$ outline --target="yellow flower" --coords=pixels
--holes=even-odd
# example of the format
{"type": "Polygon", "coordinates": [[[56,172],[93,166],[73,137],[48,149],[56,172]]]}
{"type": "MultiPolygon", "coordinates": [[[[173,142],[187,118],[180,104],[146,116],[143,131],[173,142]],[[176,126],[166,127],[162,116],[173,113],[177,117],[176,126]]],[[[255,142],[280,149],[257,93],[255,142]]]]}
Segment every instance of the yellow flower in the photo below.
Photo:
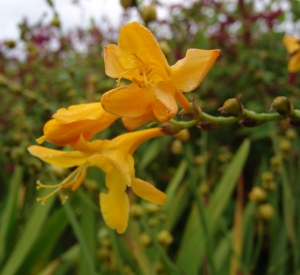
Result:
{"type": "Polygon", "coordinates": [[[45,185],[38,181],[38,189],[43,188],[53,188],[54,190],[48,195],[37,200],[43,203],[53,194],[58,193],[64,202],[67,197],[59,193],[63,189],[70,189],[74,191],[81,185],[86,175],[87,168],[91,166],[96,166],[106,173],[106,180],[107,193],[100,193],[100,206],[103,217],[108,226],[115,230],[119,233],[123,233],[126,229],[128,221],[129,209],[129,200],[125,191],[127,187],[131,187],[135,194],[148,201],[158,204],[164,204],[166,199],[166,195],[147,182],[135,177],[134,166],[134,161],[132,155],[136,149],[143,141],[163,135],[159,127],[145,130],[124,134],[117,137],[111,140],[98,140],[87,142],[82,136],[72,147],[77,151],[63,151],[55,150],[35,145],[29,147],[28,150],[33,155],[48,163],[63,167],[70,167],[79,166],[64,180],[56,185],[45,185]]]}
{"type": "Polygon", "coordinates": [[[47,141],[52,142],[60,146],[69,145],[75,144],[82,135],[85,140],[89,140],[94,134],[103,130],[112,124],[119,117],[106,112],[99,101],[94,103],[82,104],[70,106],[68,109],[64,108],[59,109],[53,116],[53,119],[50,120],[45,124],[43,129],[44,135],[37,140],[38,144],[47,141]]]}
{"type": "Polygon", "coordinates": [[[283,42],[286,47],[289,54],[290,54],[290,58],[288,66],[288,71],[291,72],[296,72],[300,70],[300,41],[298,38],[291,36],[284,36],[283,38],[283,42]]]}
{"type": "Polygon", "coordinates": [[[193,90],[198,86],[212,66],[219,54],[220,50],[211,50],[189,49],[185,57],[174,65],[170,67],[160,48],[158,42],[149,30],[136,22],[132,22],[122,27],[119,35],[118,46],[111,44],[104,48],[104,52],[105,70],[107,75],[113,78],[118,78],[118,85],[123,77],[133,82],[129,85],[116,88],[104,94],[101,99],[102,105],[105,110],[115,115],[122,116],[125,127],[130,130],[134,129],[148,121],[155,120],[166,122],[176,115],[178,109],[176,99],[182,108],[187,109],[191,106],[181,92],[189,92],[193,90]]]}

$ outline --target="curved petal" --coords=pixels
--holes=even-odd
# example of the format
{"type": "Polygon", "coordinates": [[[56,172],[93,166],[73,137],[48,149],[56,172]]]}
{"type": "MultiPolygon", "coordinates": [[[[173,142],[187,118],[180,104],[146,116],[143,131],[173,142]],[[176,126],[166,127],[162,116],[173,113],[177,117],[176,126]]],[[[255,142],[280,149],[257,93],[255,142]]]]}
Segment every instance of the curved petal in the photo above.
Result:
{"type": "Polygon", "coordinates": [[[106,175],[106,184],[108,188],[108,194],[102,193],[100,195],[100,206],[102,215],[106,223],[110,228],[115,229],[118,233],[122,233],[126,230],[128,222],[129,208],[129,200],[127,194],[125,193],[126,187],[126,183],[123,178],[119,171],[114,168],[111,172],[106,175]]]}
{"type": "Polygon", "coordinates": [[[288,71],[291,72],[296,72],[300,70],[300,49],[299,51],[292,55],[289,62],[288,67],[288,71]]]}
{"type": "Polygon", "coordinates": [[[127,86],[123,86],[112,90],[104,94],[101,99],[102,105],[105,110],[110,113],[116,115],[127,117],[136,117],[147,113],[151,110],[150,105],[155,99],[153,93],[147,91],[147,89],[139,88],[137,84],[134,83],[127,86]]]}
{"type": "Polygon", "coordinates": [[[58,109],[57,111],[52,117],[59,123],[65,124],[79,121],[88,120],[96,120],[100,118],[108,120],[115,118],[116,120],[115,116],[108,113],[105,110],[104,111],[100,102],[95,102],[93,103],[81,104],[69,106],[67,109],[65,108],[58,109]]]}
{"type": "Polygon", "coordinates": [[[165,70],[169,71],[169,66],[167,61],[160,48],[158,43],[156,39],[150,31],[146,28],[140,24],[136,22],[132,22],[122,27],[120,30],[118,45],[120,61],[123,66],[127,68],[131,68],[136,67],[141,65],[141,63],[138,59],[142,60],[143,63],[155,63],[159,66],[165,68],[165,70]]]}
{"type": "Polygon", "coordinates": [[[132,155],[139,145],[143,142],[150,139],[164,135],[164,133],[159,129],[161,128],[153,128],[149,129],[143,130],[123,134],[117,137],[112,140],[117,146],[127,153],[131,155],[132,155]]]}
{"type": "Polygon", "coordinates": [[[300,43],[299,39],[295,38],[297,37],[291,36],[284,36],[283,38],[283,42],[285,46],[286,47],[289,54],[293,54],[296,51],[300,49],[300,43]]]}
{"type": "Polygon", "coordinates": [[[159,121],[164,122],[168,121],[176,115],[178,108],[175,99],[175,87],[171,84],[173,83],[164,82],[160,82],[155,87],[154,92],[156,97],[158,101],[153,102],[151,106],[153,111],[154,115],[159,121]]]}
{"type": "Polygon", "coordinates": [[[83,164],[87,161],[90,156],[90,154],[82,153],[84,152],[72,151],[63,151],[46,148],[41,146],[34,145],[27,148],[30,154],[39,158],[45,162],[46,162],[53,165],[64,167],[68,167],[79,166],[83,164]]]}
{"type": "Polygon", "coordinates": [[[178,90],[182,90],[184,92],[188,92],[194,90],[200,83],[206,75],[211,68],[218,56],[219,56],[220,50],[207,50],[193,49],[189,49],[186,54],[186,57],[178,61],[175,65],[171,66],[171,80],[175,85],[178,90]]]}
{"type": "Polygon", "coordinates": [[[154,186],[147,182],[137,178],[132,179],[132,183],[131,187],[135,194],[144,199],[150,202],[161,205],[165,204],[166,199],[166,195],[162,192],[154,187],[154,186]]]}
{"type": "Polygon", "coordinates": [[[104,48],[104,54],[105,72],[109,77],[116,78],[120,78],[120,77],[132,80],[133,77],[137,77],[139,76],[139,72],[138,70],[134,70],[132,71],[127,68],[124,68],[120,61],[120,59],[118,53],[118,48],[116,45],[110,44],[104,48]]]}
{"type": "Polygon", "coordinates": [[[131,118],[132,117],[128,118],[124,117],[122,119],[124,126],[128,131],[132,131],[141,126],[147,122],[151,121],[156,120],[155,116],[153,114],[152,109],[151,111],[140,116],[131,118]]]}

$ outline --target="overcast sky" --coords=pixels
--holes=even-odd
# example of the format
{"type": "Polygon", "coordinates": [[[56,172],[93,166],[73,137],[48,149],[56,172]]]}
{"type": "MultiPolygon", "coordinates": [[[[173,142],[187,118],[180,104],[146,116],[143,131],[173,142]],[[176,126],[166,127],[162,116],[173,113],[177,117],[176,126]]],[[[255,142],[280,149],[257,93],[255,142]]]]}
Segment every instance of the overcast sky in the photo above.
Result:
{"type": "MultiPolygon", "coordinates": [[[[73,28],[76,26],[88,25],[91,17],[95,19],[97,23],[104,16],[111,18],[111,21],[117,23],[123,8],[119,5],[119,0],[81,0],[78,5],[72,4],[72,0],[53,0],[61,18],[62,24],[65,29],[73,28]]],[[[45,12],[47,18],[50,22],[52,18],[52,12],[45,0],[0,0],[0,39],[13,39],[17,38],[19,33],[17,25],[26,15],[30,23],[34,23],[38,21],[45,12]]]]}

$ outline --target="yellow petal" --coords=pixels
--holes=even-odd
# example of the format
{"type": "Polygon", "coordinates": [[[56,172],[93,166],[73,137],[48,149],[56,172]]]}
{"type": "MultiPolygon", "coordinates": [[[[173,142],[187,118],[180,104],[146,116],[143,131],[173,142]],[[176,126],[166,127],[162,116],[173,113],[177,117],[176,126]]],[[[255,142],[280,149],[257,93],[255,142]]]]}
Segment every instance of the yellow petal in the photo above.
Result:
{"type": "Polygon", "coordinates": [[[124,181],[122,176],[118,170],[114,170],[106,175],[106,184],[108,188],[108,194],[100,193],[100,206],[102,215],[106,223],[110,228],[115,229],[118,233],[122,233],[126,230],[128,221],[129,206],[129,202],[127,194],[125,192],[126,188],[126,184],[124,181]]]}
{"type": "Polygon", "coordinates": [[[175,94],[175,87],[172,86],[172,83],[164,82],[160,82],[155,88],[154,92],[157,99],[157,100],[152,103],[152,108],[154,115],[157,119],[159,121],[164,122],[168,121],[176,115],[178,108],[175,99],[174,100],[175,94]]]}
{"type": "Polygon", "coordinates": [[[116,45],[110,44],[104,48],[104,54],[105,72],[107,75],[113,78],[120,78],[120,77],[132,80],[133,77],[138,77],[139,70],[129,70],[123,67],[123,66],[120,62],[119,56],[118,53],[118,48],[116,45]]]}
{"type": "Polygon", "coordinates": [[[150,202],[161,205],[165,204],[166,199],[166,195],[162,192],[154,187],[154,186],[147,182],[137,178],[134,178],[132,181],[131,187],[135,194],[144,199],[150,202]]]}
{"type": "Polygon", "coordinates": [[[71,106],[67,109],[59,109],[56,114],[53,115],[54,119],[51,120],[46,123],[43,130],[44,134],[44,138],[43,139],[56,144],[62,146],[75,143],[79,139],[81,135],[88,141],[94,134],[103,130],[112,124],[119,117],[108,113],[102,108],[101,103],[91,103],[89,104],[83,104],[71,106]]]}
{"type": "Polygon", "coordinates": [[[189,49],[186,54],[186,57],[178,61],[175,65],[171,66],[171,79],[173,83],[174,83],[178,90],[182,90],[184,92],[188,92],[194,90],[200,83],[204,78],[208,72],[211,68],[218,56],[219,56],[220,50],[207,50],[193,49],[189,49]]]}
{"type": "Polygon", "coordinates": [[[132,155],[139,145],[143,142],[150,139],[164,135],[164,133],[158,128],[152,128],[150,129],[142,130],[129,133],[123,134],[117,137],[112,140],[119,148],[128,153],[132,155]]]}
{"type": "Polygon", "coordinates": [[[283,38],[283,42],[286,47],[288,52],[291,54],[292,54],[296,51],[300,49],[300,43],[299,39],[295,38],[297,37],[289,36],[284,36],[283,38]]]}
{"type": "Polygon", "coordinates": [[[28,148],[28,150],[30,154],[39,158],[45,162],[49,163],[50,164],[59,166],[64,167],[68,167],[79,166],[86,162],[91,154],[86,154],[82,152],[74,151],[63,151],[46,148],[41,146],[33,145],[28,148]]]}
{"type": "Polygon", "coordinates": [[[166,70],[169,70],[169,66],[165,57],[161,51],[158,43],[156,39],[151,32],[140,24],[136,22],[132,22],[122,27],[120,30],[118,45],[120,61],[123,66],[127,68],[131,68],[136,67],[142,64],[133,56],[135,55],[145,63],[156,63],[158,67],[162,67],[166,70]]]}
{"type": "Polygon", "coordinates": [[[293,54],[290,59],[288,66],[288,71],[291,72],[296,72],[300,70],[300,49],[299,51],[293,54]]]}
{"type": "Polygon", "coordinates": [[[154,95],[145,89],[139,88],[137,84],[134,83],[127,86],[123,86],[112,90],[104,94],[101,99],[102,105],[105,110],[110,113],[121,116],[130,117],[135,117],[140,116],[150,111],[150,105],[155,99],[154,95]]]}
{"type": "Polygon", "coordinates": [[[56,113],[52,116],[57,122],[67,124],[65,123],[70,123],[79,121],[88,120],[97,120],[100,118],[107,120],[114,118],[116,117],[104,111],[100,102],[94,102],[96,103],[92,103],[73,105],[68,107],[67,109],[65,108],[58,109],[56,113]]]}
{"type": "Polygon", "coordinates": [[[132,117],[134,118],[128,117],[129,118],[123,117],[122,119],[124,126],[128,131],[132,131],[139,127],[147,122],[152,121],[156,119],[152,111],[151,109],[151,111],[143,114],[137,117],[132,117]]]}

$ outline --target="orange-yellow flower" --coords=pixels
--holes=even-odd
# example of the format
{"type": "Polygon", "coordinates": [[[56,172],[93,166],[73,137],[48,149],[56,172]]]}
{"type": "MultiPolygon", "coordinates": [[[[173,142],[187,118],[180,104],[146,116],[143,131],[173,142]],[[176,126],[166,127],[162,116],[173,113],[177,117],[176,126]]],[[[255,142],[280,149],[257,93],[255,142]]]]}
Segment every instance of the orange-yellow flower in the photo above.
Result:
{"type": "Polygon", "coordinates": [[[35,145],[29,147],[28,150],[33,155],[48,163],[63,167],[71,167],[78,166],[67,178],[58,184],[53,186],[45,185],[38,181],[38,188],[53,188],[54,190],[47,196],[37,199],[43,203],[54,193],[59,193],[63,201],[67,198],[61,194],[60,191],[68,188],[74,191],[81,185],[86,175],[87,168],[91,166],[96,166],[106,173],[106,180],[107,193],[100,193],[100,206],[103,217],[107,225],[119,233],[123,233],[126,229],[128,221],[129,207],[129,200],[125,191],[127,187],[131,187],[135,194],[148,201],[158,204],[164,204],[166,199],[166,195],[147,182],[135,177],[134,166],[134,161],[132,155],[136,149],[143,141],[163,135],[163,132],[158,128],[154,128],[145,130],[123,134],[111,140],[97,140],[89,142],[81,137],[72,147],[77,151],[63,151],[55,150],[35,145]]]}
{"type": "Polygon", "coordinates": [[[178,109],[176,99],[182,108],[188,109],[190,105],[186,98],[183,96],[182,92],[189,92],[193,90],[198,86],[212,66],[219,54],[220,50],[211,50],[189,49],[186,54],[186,57],[179,61],[174,65],[170,67],[162,52],[157,41],[150,31],[137,22],[132,22],[122,27],[119,35],[118,46],[111,44],[104,48],[104,52],[105,70],[107,75],[114,78],[118,78],[118,84],[123,77],[133,82],[129,85],[116,88],[104,94],[101,99],[102,105],[105,110],[115,115],[122,116],[125,127],[130,130],[134,129],[148,121],[155,120],[166,122],[176,115],[178,109]]]}
{"type": "Polygon", "coordinates": [[[94,103],[82,104],[70,106],[68,109],[64,108],[59,109],[53,116],[53,119],[50,120],[45,124],[43,129],[44,135],[37,140],[39,144],[46,141],[52,142],[60,146],[69,145],[76,143],[81,135],[85,140],[89,140],[94,134],[103,130],[111,125],[119,117],[106,112],[99,101],[94,103]]]}
{"type": "Polygon", "coordinates": [[[288,52],[290,55],[290,59],[288,65],[288,71],[291,72],[296,72],[300,70],[300,40],[297,38],[293,36],[284,36],[283,38],[283,42],[286,47],[288,52]]]}

